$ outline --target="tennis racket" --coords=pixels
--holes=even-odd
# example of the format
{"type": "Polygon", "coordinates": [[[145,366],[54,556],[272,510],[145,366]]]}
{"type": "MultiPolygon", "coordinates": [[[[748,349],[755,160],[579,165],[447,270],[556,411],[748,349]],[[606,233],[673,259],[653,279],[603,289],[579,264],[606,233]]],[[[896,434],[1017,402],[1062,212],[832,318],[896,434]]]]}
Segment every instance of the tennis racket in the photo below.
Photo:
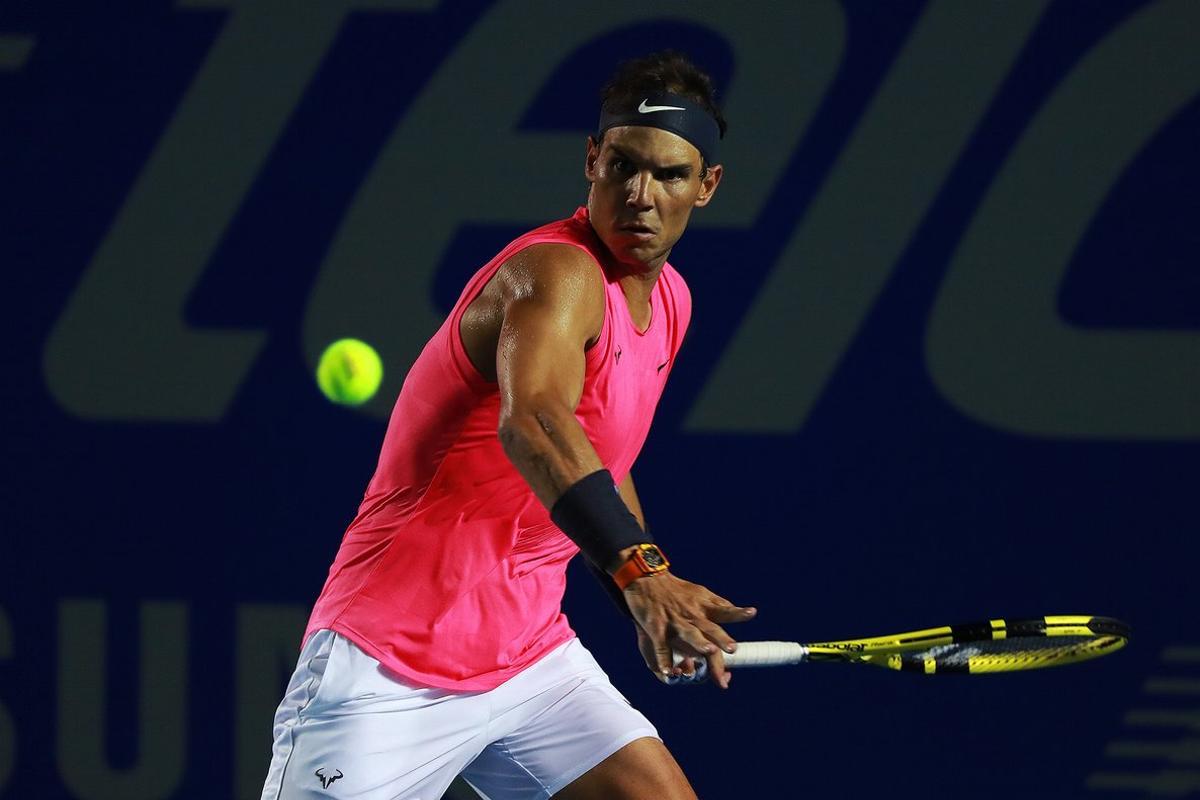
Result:
{"type": "MultiPolygon", "coordinates": [[[[1107,617],[1074,615],[1018,619],[997,619],[865,638],[807,643],[776,641],[740,642],[736,653],[723,655],[726,668],[735,669],[828,661],[870,664],[900,671],[927,674],[976,674],[1021,671],[1081,662],[1114,652],[1127,644],[1131,629],[1126,623],[1107,617]]],[[[707,663],[701,660],[694,677],[670,679],[674,683],[700,682],[707,676],[707,663]]]]}

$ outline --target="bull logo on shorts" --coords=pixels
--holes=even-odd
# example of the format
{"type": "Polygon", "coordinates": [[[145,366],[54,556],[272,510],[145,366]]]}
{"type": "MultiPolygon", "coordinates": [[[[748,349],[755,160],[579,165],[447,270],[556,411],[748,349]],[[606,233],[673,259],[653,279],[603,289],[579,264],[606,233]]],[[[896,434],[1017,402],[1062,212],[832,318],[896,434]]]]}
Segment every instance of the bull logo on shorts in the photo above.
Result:
{"type": "Polygon", "coordinates": [[[324,768],[320,768],[314,773],[320,780],[324,789],[328,789],[330,785],[343,776],[343,774],[340,770],[336,770],[336,774],[330,776],[326,776],[324,768]]]}

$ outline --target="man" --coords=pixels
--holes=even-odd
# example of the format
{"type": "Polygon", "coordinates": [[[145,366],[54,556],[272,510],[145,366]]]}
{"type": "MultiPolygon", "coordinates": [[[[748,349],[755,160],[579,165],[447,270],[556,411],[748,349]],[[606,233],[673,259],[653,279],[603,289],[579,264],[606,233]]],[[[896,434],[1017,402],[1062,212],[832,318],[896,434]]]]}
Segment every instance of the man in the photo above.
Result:
{"type": "Polygon", "coordinates": [[[694,793],[651,724],[620,695],[570,629],[560,609],[567,562],[581,549],[635,622],[640,650],[660,679],[694,672],[694,657],[706,657],[715,682],[729,685],[720,653],[737,647],[720,624],[748,619],[754,614],[672,574],[647,533],[630,471],[690,319],[690,297],[681,276],[665,261],[694,209],[708,205],[722,177],[715,150],[725,126],[706,75],[676,53],[660,53],[624,64],[604,90],[599,131],[587,141],[585,176],[591,185],[586,209],[517,238],[472,278],[448,317],[413,365],[395,406],[377,468],[313,611],[297,670],[276,716],[274,756],[262,797],[438,798],[458,773],[489,798],[694,798],[694,793]],[[689,657],[673,665],[672,650],[689,657]]]}

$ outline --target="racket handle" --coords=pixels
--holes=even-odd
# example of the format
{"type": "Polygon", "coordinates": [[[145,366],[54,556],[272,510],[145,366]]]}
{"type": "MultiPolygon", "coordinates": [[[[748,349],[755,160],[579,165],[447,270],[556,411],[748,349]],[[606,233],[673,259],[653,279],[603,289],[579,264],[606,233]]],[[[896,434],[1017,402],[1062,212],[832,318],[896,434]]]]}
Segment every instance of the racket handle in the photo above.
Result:
{"type": "Polygon", "coordinates": [[[759,667],[795,664],[801,663],[807,659],[808,649],[798,642],[771,641],[756,641],[752,642],[739,642],[737,652],[724,654],[725,667],[732,668],[759,667]]]}
{"type": "MultiPolygon", "coordinates": [[[[796,664],[801,663],[807,659],[808,649],[798,642],[770,641],[755,641],[753,642],[739,642],[736,654],[724,653],[724,664],[728,668],[763,667],[796,664]]],[[[703,659],[696,659],[696,669],[692,676],[673,676],[664,680],[668,685],[697,684],[706,680],[708,674],[707,661],[703,659]]],[[[674,662],[677,667],[685,657],[674,652],[674,662]]]]}
{"type": "MultiPolygon", "coordinates": [[[[700,658],[696,658],[694,663],[695,667],[693,675],[670,676],[664,679],[665,683],[670,686],[681,685],[693,685],[702,683],[707,680],[708,674],[707,660],[700,658]]],[[[678,653],[674,653],[674,663],[677,667],[685,657],[678,653]]]]}

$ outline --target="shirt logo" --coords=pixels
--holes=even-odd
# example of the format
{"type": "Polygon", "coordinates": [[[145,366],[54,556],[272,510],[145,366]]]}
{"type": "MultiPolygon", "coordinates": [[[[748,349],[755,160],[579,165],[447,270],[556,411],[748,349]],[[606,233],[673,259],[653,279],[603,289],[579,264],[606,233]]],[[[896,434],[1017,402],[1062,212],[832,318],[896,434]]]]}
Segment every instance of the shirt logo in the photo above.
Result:
{"type": "Polygon", "coordinates": [[[336,770],[336,774],[330,776],[326,776],[324,768],[320,768],[313,773],[321,781],[323,789],[328,789],[331,784],[344,776],[341,770],[336,770]]]}
{"type": "Polygon", "coordinates": [[[622,353],[621,347],[618,345],[616,349],[615,356],[615,361],[618,366],[622,353]]]}
{"type": "Polygon", "coordinates": [[[643,114],[671,110],[686,110],[682,107],[669,106],[661,105],[657,105],[653,106],[647,105],[648,98],[645,98],[639,105],[637,110],[643,114]]]}
{"type": "Polygon", "coordinates": [[[669,362],[665,362],[657,367],[657,371],[660,372],[666,367],[667,367],[670,362],[668,361],[669,362]]]}

